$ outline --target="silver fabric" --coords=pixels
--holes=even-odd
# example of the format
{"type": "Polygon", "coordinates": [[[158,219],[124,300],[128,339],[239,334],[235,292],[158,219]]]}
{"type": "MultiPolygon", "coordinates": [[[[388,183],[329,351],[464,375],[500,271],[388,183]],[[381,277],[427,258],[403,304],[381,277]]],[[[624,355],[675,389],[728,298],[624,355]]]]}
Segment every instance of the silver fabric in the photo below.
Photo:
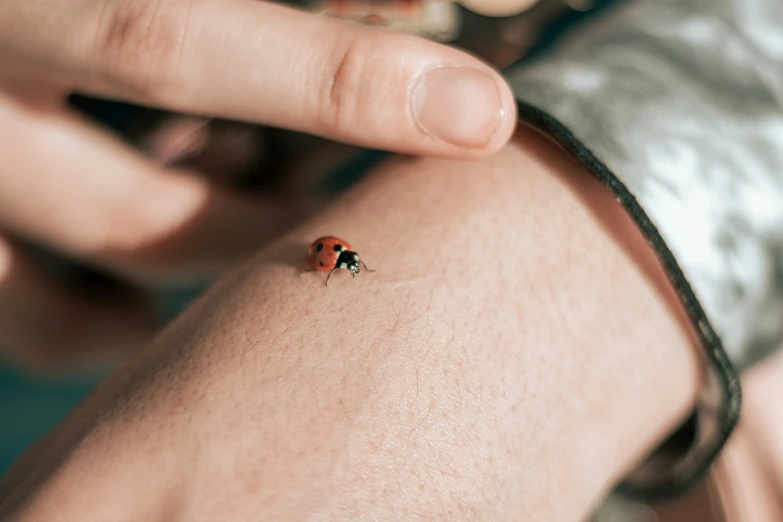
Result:
{"type": "Polygon", "coordinates": [[[638,0],[615,7],[563,42],[552,55],[510,71],[508,76],[519,99],[551,114],[576,135],[632,192],[660,232],[680,264],[735,365],[744,368],[781,346],[783,339],[783,3],[779,0],[638,0]]]}

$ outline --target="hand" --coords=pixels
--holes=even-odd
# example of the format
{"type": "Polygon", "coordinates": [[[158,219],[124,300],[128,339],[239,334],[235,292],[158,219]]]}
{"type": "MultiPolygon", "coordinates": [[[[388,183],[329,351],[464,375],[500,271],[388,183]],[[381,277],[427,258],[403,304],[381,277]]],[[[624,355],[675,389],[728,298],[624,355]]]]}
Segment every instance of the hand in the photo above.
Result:
{"type": "Polygon", "coordinates": [[[336,206],[262,250],[251,262],[218,283],[147,348],[116,373],[64,423],[19,462],[0,486],[0,522],[171,520],[175,521],[342,520],[540,520],[550,522],[582,520],[608,490],[691,412],[698,388],[698,358],[677,300],[648,245],[613,195],[548,141],[528,131],[499,154],[476,163],[420,159],[389,162],[352,189],[336,206]],[[326,288],[323,273],[300,274],[308,243],[322,233],[337,233],[351,242],[375,273],[336,273],[326,288]]]}
{"type": "Polygon", "coordinates": [[[237,262],[302,217],[302,202],[244,200],[186,172],[160,167],[65,108],[65,95],[77,92],[158,107],[177,112],[255,122],[289,128],[360,145],[412,154],[474,159],[497,151],[507,140],[516,122],[512,93],[497,72],[457,50],[415,38],[315,17],[276,5],[252,0],[79,0],[74,2],[11,0],[0,3],[0,230],[0,344],[11,356],[39,363],[112,348],[136,347],[148,337],[154,325],[147,310],[134,298],[121,305],[70,293],[15,245],[16,237],[40,244],[135,281],[167,281],[210,276],[237,262]]]}

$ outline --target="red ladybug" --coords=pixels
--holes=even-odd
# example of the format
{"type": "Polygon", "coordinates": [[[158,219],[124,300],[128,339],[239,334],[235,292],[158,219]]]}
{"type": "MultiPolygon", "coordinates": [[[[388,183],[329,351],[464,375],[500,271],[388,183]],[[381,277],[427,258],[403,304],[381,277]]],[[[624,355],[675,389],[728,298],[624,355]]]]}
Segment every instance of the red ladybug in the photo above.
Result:
{"type": "Polygon", "coordinates": [[[351,271],[352,278],[360,272],[360,266],[364,266],[364,269],[369,272],[374,272],[374,270],[370,270],[348,243],[336,237],[329,236],[320,238],[313,242],[308,251],[307,259],[311,269],[306,271],[329,271],[326,281],[327,287],[329,279],[334,272],[339,269],[351,271]]]}

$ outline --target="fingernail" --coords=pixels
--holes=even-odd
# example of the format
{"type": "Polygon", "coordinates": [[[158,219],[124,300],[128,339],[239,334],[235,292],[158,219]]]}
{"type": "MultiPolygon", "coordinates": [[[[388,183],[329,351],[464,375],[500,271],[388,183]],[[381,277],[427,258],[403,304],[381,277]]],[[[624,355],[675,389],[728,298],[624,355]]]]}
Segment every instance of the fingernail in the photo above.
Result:
{"type": "Polygon", "coordinates": [[[411,99],[413,117],[423,131],[433,137],[457,145],[467,147],[480,147],[486,145],[500,128],[505,117],[505,113],[499,87],[495,79],[488,74],[475,69],[449,66],[443,66],[429,71],[421,78],[413,91],[411,99]]]}

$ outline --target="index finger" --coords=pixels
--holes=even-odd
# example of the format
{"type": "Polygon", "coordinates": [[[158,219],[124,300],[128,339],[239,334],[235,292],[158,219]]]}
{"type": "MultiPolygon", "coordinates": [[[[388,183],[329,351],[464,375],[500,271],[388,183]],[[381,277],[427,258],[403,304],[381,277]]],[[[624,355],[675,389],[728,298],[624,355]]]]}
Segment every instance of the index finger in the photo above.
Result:
{"type": "MultiPolygon", "coordinates": [[[[509,88],[498,72],[465,53],[423,39],[319,17],[274,4],[250,0],[106,0],[79,0],[77,7],[70,3],[57,30],[42,37],[79,89],[182,112],[264,123],[361,145],[407,153],[459,157],[477,157],[496,151],[508,140],[515,125],[514,101],[509,88]]],[[[28,20],[39,7],[24,10],[28,20]]]]}

